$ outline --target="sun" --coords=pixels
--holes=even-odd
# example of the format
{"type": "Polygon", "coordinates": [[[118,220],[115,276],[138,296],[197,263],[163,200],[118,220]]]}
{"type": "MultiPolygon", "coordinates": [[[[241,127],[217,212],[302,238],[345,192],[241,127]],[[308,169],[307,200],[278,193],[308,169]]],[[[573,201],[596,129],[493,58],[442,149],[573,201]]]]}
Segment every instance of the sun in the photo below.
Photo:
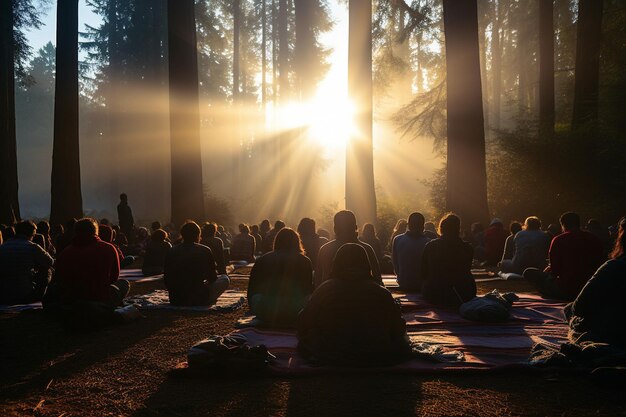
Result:
{"type": "Polygon", "coordinates": [[[350,139],[356,132],[354,121],[354,108],[346,93],[342,95],[340,86],[336,83],[332,84],[322,82],[315,95],[309,102],[292,102],[277,109],[277,128],[287,130],[298,128],[306,128],[305,139],[312,141],[321,147],[327,156],[331,156],[343,150],[350,139]]]}

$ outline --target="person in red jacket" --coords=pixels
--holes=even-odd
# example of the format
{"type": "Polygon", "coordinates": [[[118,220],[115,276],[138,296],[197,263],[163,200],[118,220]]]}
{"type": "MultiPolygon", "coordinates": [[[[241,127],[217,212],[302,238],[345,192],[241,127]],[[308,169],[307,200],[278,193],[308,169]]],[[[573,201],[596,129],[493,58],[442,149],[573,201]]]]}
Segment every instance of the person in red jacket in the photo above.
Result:
{"type": "Polygon", "coordinates": [[[563,232],[552,240],[549,252],[549,266],[542,272],[535,268],[528,268],[524,273],[524,277],[536,284],[541,294],[545,297],[571,301],[575,299],[587,282],[593,275],[600,265],[606,261],[606,257],[602,243],[598,237],[580,228],[580,218],[578,214],[571,212],[567,212],[561,216],[560,221],[563,232]]]}
{"type": "Polygon", "coordinates": [[[74,227],[74,237],[72,243],[57,257],[54,281],[57,287],[58,302],[64,305],[82,301],[103,303],[113,308],[122,304],[123,299],[128,293],[130,286],[128,281],[119,279],[120,266],[117,249],[111,244],[103,241],[98,237],[98,223],[94,220],[87,217],[78,221],[74,227]]]}

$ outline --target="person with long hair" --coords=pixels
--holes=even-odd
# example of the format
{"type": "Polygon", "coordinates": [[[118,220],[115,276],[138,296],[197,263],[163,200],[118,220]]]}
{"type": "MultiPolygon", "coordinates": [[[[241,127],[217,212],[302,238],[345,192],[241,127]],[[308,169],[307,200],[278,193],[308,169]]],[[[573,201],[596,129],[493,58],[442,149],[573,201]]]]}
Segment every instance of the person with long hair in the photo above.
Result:
{"type": "Polygon", "coordinates": [[[565,306],[565,313],[570,325],[570,338],[574,341],[590,341],[614,344],[626,348],[626,323],[624,319],[626,312],[626,216],[621,218],[618,225],[618,235],[609,260],[600,267],[586,284],[573,302],[565,306]]]}
{"type": "Polygon", "coordinates": [[[380,265],[383,260],[383,255],[382,244],[380,240],[377,235],[375,227],[372,223],[365,223],[360,234],[359,239],[364,242],[371,246],[375,254],[380,265]]]}
{"type": "Polygon", "coordinates": [[[439,226],[440,238],[432,240],[426,244],[422,257],[422,269],[421,273],[422,283],[422,293],[425,299],[434,304],[452,307],[457,307],[470,300],[476,296],[476,286],[471,271],[473,256],[473,249],[470,243],[463,241],[460,236],[461,224],[461,219],[453,213],[448,213],[441,220],[439,226]]]}
{"type": "Polygon", "coordinates": [[[362,367],[394,364],[408,359],[411,351],[406,333],[406,323],[402,317],[399,305],[395,302],[389,291],[375,282],[366,250],[361,245],[354,243],[346,243],[339,248],[333,262],[329,280],[323,282],[314,292],[298,319],[298,350],[306,359],[328,365],[362,367]]]}
{"type": "Polygon", "coordinates": [[[304,254],[310,259],[313,266],[315,266],[320,248],[329,241],[328,239],[320,236],[316,231],[316,223],[314,219],[306,217],[302,218],[297,228],[297,231],[301,239],[304,250],[304,254]]]}
{"type": "Polygon", "coordinates": [[[303,253],[302,245],[298,234],[290,228],[283,228],[276,234],[273,250],[258,258],[251,270],[247,295],[250,309],[264,325],[286,327],[293,326],[299,312],[312,292],[312,282],[313,274],[311,261],[303,253]]]}
{"type": "Polygon", "coordinates": [[[392,232],[392,234],[389,241],[387,246],[387,250],[391,252],[392,250],[393,242],[396,236],[403,234],[407,231],[408,223],[406,219],[399,219],[396,223],[392,232]]]}

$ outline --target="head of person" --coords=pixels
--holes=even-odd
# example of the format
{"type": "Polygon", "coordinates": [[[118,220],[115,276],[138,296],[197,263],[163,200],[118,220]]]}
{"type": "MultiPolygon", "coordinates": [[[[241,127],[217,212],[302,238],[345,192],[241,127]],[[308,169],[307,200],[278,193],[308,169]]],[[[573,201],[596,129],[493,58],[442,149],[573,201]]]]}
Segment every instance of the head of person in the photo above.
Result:
{"type": "Polygon", "coordinates": [[[12,238],[16,236],[15,227],[10,225],[8,226],[7,226],[2,230],[3,236],[3,237],[5,241],[12,238]]]}
{"type": "Polygon", "coordinates": [[[188,221],[183,224],[180,230],[181,235],[184,243],[198,243],[200,239],[201,230],[197,223],[193,221],[188,221]]]}
{"type": "Polygon", "coordinates": [[[330,239],[331,237],[331,235],[329,231],[323,228],[319,228],[321,229],[318,229],[317,234],[321,237],[325,237],[323,238],[330,239]]]}
{"type": "Polygon", "coordinates": [[[304,253],[299,236],[293,229],[284,227],[277,234],[274,241],[273,250],[278,252],[279,250],[298,253],[304,253]]]}
{"type": "Polygon", "coordinates": [[[399,219],[394,227],[393,234],[400,234],[404,233],[407,229],[408,224],[407,220],[403,219],[399,219]]]}
{"type": "Polygon", "coordinates": [[[366,239],[375,239],[376,237],[376,231],[374,225],[371,223],[365,223],[362,229],[362,237],[366,239]]]}
{"type": "Polygon", "coordinates": [[[103,225],[108,225],[106,226],[110,225],[110,221],[106,218],[103,218],[100,220],[100,224],[103,225]]]}
{"type": "Polygon", "coordinates": [[[37,233],[41,234],[45,236],[49,236],[50,234],[50,225],[47,221],[43,220],[37,223],[37,233]]]}
{"type": "Polygon", "coordinates": [[[501,219],[499,218],[493,218],[491,222],[490,223],[490,227],[502,229],[503,228],[503,224],[501,219]]]}
{"type": "Polygon", "coordinates": [[[112,228],[107,225],[102,225],[102,223],[99,227],[98,236],[99,234],[100,239],[104,241],[109,243],[113,242],[114,234],[114,232],[112,228]]]}
{"type": "Polygon", "coordinates": [[[274,229],[278,231],[279,230],[280,230],[286,226],[285,223],[281,220],[277,220],[274,225],[274,229]]]}
{"type": "Polygon", "coordinates": [[[144,240],[148,238],[150,233],[149,232],[147,228],[143,227],[139,227],[137,230],[137,235],[140,239],[144,240]]]}
{"type": "Polygon", "coordinates": [[[532,230],[530,231],[536,230],[540,230],[541,226],[541,221],[538,217],[534,216],[530,216],[525,219],[524,226],[524,230],[532,230]]]}
{"type": "Polygon", "coordinates": [[[331,269],[330,278],[334,279],[356,281],[372,279],[371,269],[367,253],[363,247],[354,243],[346,243],[340,247],[335,256],[333,262],[331,269]]]}
{"type": "Polygon", "coordinates": [[[259,232],[259,226],[255,224],[256,225],[252,225],[250,229],[251,229],[252,234],[257,235],[259,232]]]}
{"type": "Polygon", "coordinates": [[[221,234],[225,232],[225,229],[223,225],[219,225],[217,230],[219,230],[217,231],[221,234]]]}
{"type": "Polygon", "coordinates": [[[217,226],[213,223],[208,222],[203,225],[202,232],[202,236],[205,237],[214,237],[217,231],[217,226]]]}
{"type": "Polygon", "coordinates": [[[266,232],[270,230],[270,222],[268,219],[264,219],[260,224],[260,229],[262,232],[266,232]]]}
{"type": "MultiPolygon", "coordinates": [[[[425,218],[420,212],[414,212],[409,215],[408,220],[408,225],[407,227],[409,231],[417,233],[421,233],[424,231],[425,223],[425,218]]],[[[433,226],[434,229],[434,223],[433,226]]]]}
{"type": "Polygon", "coordinates": [[[522,230],[522,225],[520,222],[516,221],[512,221],[509,226],[509,230],[511,235],[515,235],[516,234],[520,231],[522,230]]]}
{"type": "Polygon", "coordinates": [[[470,230],[473,235],[475,235],[484,231],[484,228],[482,224],[483,223],[477,222],[473,223],[472,224],[470,230]]]}
{"type": "Polygon", "coordinates": [[[29,239],[27,240],[32,240],[34,236],[37,231],[37,227],[34,222],[27,220],[18,222],[15,226],[15,235],[19,237],[29,239]]]}
{"type": "Polygon", "coordinates": [[[128,200],[127,194],[123,193],[121,194],[120,195],[120,201],[126,203],[128,200]]]}
{"type": "Polygon", "coordinates": [[[618,225],[618,229],[617,236],[614,247],[611,253],[611,259],[615,259],[624,256],[625,252],[626,244],[626,215],[620,219],[618,225]]]}
{"type": "Polygon", "coordinates": [[[51,227],[51,235],[54,236],[58,236],[63,234],[64,232],[64,228],[62,224],[57,224],[51,227]]]}
{"type": "Polygon", "coordinates": [[[74,227],[77,222],[77,219],[73,218],[71,218],[65,222],[64,227],[65,233],[70,233],[70,234],[74,232],[74,227]]]}
{"type": "Polygon", "coordinates": [[[155,221],[151,223],[151,230],[154,231],[161,229],[162,229],[162,227],[161,222],[157,221],[155,221]]]}
{"type": "Polygon", "coordinates": [[[459,237],[460,233],[461,223],[460,217],[453,213],[448,213],[440,220],[439,227],[439,234],[443,237],[459,237]]]}
{"type": "Polygon", "coordinates": [[[151,236],[151,240],[154,242],[164,242],[168,237],[168,235],[166,231],[162,229],[157,229],[152,232],[151,236]]]}
{"type": "Polygon", "coordinates": [[[316,222],[311,218],[305,217],[300,220],[297,229],[298,234],[302,237],[306,237],[315,235],[316,231],[316,222]]]}
{"type": "Polygon", "coordinates": [[[239,232],[242,234],[248,234],[250,233],[250,229],[249,229],[248,225],[244,224],[239,224],[238,229],[239,227],[239,232]]]}
{"type": "Polygon", "coordinates": [[[553,223],[552,223],[548,225],[547,230],[547,231],[550,235],[555,236],[559,235],[561,232],[561,226],[553,223]]]}
{"type": "Polygon", "coordinates": [[[356,238],[357,234],[357,223],[356,218],[353,212],[346,210],[342,210],[335,214],[334,219],[334,232],[337,239],[342,240],[347,240],[356,238]]]}
{"type": "Polygon", "coordinates": [[[576,230],[580,229],[580,217],[577,213],[571,212],[565,212],[560,218],[560,223],[563,231],[569,231],[576,230]]]}
{"type": "Polygon", "coordinates": [[[434,233],[437,233],[436,225],[432,222],[426,222],[424,225],[424,230],[427,231],[434,233]]]}
{"type": "Polygon", "coordinates": [[[83,218],[78,220],[74,226],[74,231],[76,238],[80,239],[84,239],[94,237],[98,235],[99,230],[98,223],[94,219],[90,218],[83,218]]]}

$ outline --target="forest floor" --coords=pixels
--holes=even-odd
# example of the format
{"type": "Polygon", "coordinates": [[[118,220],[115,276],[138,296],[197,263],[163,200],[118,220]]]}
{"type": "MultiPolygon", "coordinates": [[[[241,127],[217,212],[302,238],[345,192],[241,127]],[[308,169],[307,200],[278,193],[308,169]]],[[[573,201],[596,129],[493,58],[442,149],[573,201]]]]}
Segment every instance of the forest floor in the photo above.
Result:
{"type": "MultiPolygon", "coordinates": [[[[626,398],[623,391],[596,386],[588,377],[563,374],[528,374],[516,372],[460,375],[419,375],[323,376],[292,378],[269,377],[186,379],[171,376],[170,370],[184,360],[190,346],[211,334],[225,334],[233,330],[235,321],[245,314],[245,308],[233,312],[216,314],[157,310],[145,311],[141,320],[87,334],[68,334],[60,324],[37,310],[0,315],[0,416],[205,416],[376,416],[404,416],[417,415],[440,416],[626,416],[626,398]]],[[[134,284],[132,294],[145,293],[163,286],[162,281],[134,284]]],[[[499,290],[529,291],[523,284],[497,284],[499,290]]],[[[246,279],[233,281],[234,289],[246,290],[246,279]]],[[[492,290],[494,282],[479,284],[479,292],[492,290]]]]}

